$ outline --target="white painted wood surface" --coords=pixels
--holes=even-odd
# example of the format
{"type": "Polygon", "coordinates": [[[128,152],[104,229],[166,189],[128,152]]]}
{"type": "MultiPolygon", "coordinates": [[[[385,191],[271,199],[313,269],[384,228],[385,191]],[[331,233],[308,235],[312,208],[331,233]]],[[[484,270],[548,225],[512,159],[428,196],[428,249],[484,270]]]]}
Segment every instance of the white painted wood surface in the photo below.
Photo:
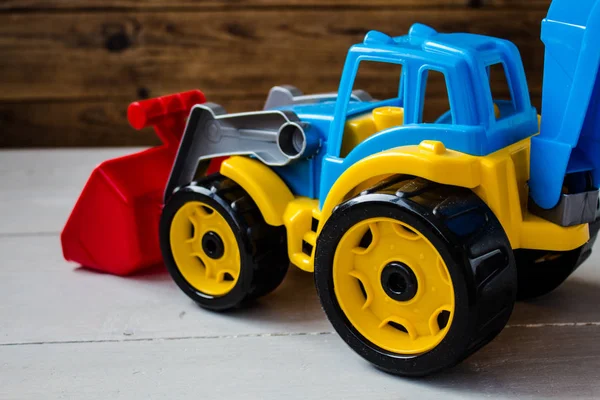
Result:
{"type": "Polygon", "coordinates": [[[93,166],[105,159],[131,152],[131,149],[105,150],[0,151],[0,399],[171,399],[188,398],[219,399],[325,399],[484,398],[600,398],[600,250],[566,284],[550,296],[531,302],[518,304],[507,329],[491,344],[453,370],[426,379],[412,380],[399,378],[377,371],[357,356],[337,337],[320,309],[311,276],[293,268],[281,287],[249,310],[217,315],[200,309],[177,289],[161,268],[129,278],[119,278],[82,269],[63,261],[58,234],[93,166]]]}

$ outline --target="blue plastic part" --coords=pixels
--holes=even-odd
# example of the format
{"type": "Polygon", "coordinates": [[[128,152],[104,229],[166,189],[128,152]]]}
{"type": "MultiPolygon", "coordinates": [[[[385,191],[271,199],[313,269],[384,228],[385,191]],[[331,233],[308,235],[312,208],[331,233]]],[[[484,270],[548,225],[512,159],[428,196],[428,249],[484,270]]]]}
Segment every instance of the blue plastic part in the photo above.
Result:
{"type": "MultiPolygon", "coordinates": [[[[405,125],[413,124],[423,126],[420,119],[422,111],[427,74],[429,70],[441,72],[445,75],[454,122],[456,126],[481,126],[486,129],[479,131],[479,137],[464,141],[456,138],[450,133],[442,140],[448,148],[475,155],[487,155],[537,132],[537,113],[531,105],[524,71],[519,52],[515,45],[505,40],[471,34],[442,34],[425,25],[415,24],[408,35],[394,38],[391,43],[386,35],[369,32],[364,43],[353,46],[349,52],[341,80],[334,118],[328,137],[330,144],[330,156],[338,156],[341,147],[344,125],[348,116],[353,115],[353,110],[349,109],[348,102],[360,62],[367,61],[401,64],[403,73],[403,91],[400,95],[405,111],[405,125]],[[486,67],[497,63],[504,63],[516,110],[512,116],[496,121],[493,110],[493,104],[486,67]],[[481,145],[474,150],[471,142],[476,142],[481,145]],[[374,41],[381,37],[381,42],[374,41]]],[[[355,111],[366,112],[369,108],[355,111]]]]}
{"type": "Polygon", "coordinates": [[[337,101],[327,101],[315,104],[286,106],[281,109],[294,111],[303,122],[310,123],[320,134],[322,147],[316,157],[275,169],[297,195],[319,198],[322,204],[332,185],[346,169],[358,161],[377,152],[399,146],[419,144],[423,140],[439,140],[450,149],[478,156],[488,155],[538,132],[537,112],[531,104],[524,70],[518,48],[509,41],[473,34],[442,34],[425,25],[414,24],[407,35],[393,38],[380,32],[372,31],[367,34],[363,43],[355,45],[349,50],[340,83],[337,101]],[[402,64],[402,75],[397,98],[364,103],[350,100],[357,72],[362,61],[402,64]],[[345,124],[348,118],[369,112],[384,105],[404,106],[405,125],[380,132],[359,145],[345,158],[340,157],[345,124]],[[445,76],[451,109],[433,124],[421,123],[428,71],[442,72],[445,76]],[[503,64],[512,97],[512,104],[493,99],[489,83],[488,66],[503,64]],[[495,101],[501,110],[502,118],[497,120],[494,111],[495,101]]]}
{"type": "Polygon", "coordinates": [[[530,193],[533,199],[541,208],[548,209],[553,208],[559,201],[565,176],[569,174],[588,172],[592,174],[593,185],[600,187],[600,160],[597,155],[600,150],[600,47],[598,43],[600,36],[600,0],[578,0],[575,5],[572,0],[554,0],[542,25],[542,39],[546,46],[541,129],[540,135],[532,138],[530,193]]]}

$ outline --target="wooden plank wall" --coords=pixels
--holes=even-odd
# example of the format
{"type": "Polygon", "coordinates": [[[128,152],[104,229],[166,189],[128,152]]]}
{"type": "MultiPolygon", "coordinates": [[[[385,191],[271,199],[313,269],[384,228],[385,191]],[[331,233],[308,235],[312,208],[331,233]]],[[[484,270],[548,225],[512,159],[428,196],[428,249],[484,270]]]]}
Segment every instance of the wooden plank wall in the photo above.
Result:
{"type": "Polygon", "coordinates": [[[539,40],[540,21],[545,16],[550,0],[234,0],[1,0],[0,5],[0,147],[96,146],[141,145],[157,143],[151,131],[139,133],[128,127],[125,115],[127,104],[134,100],[197,88],[202,89],[210,100],[224,105],[229,111],[242,111],[260,108],[270,87],[282,83],[291,83],[310,93],[336,90],[346,50],[353,43],[359,42],[367,30],[376,29],[395,35],[404,34],[413,22],[423,22],[443,31],[463,31],[489,34],[513,40],[520,47],[529,78],[534,104],[539,107],[543,47],[539,40]]]}

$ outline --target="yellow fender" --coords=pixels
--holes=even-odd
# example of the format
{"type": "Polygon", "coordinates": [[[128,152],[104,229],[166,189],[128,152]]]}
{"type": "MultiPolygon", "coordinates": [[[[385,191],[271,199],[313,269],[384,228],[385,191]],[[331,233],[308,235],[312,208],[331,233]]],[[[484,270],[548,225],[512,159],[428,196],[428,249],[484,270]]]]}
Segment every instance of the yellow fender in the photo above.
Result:
{"type": "Polygon", "coordinates": [[[425,141],[417,146],[407,146],[389,150],[375,154],[360,161],[348,169],[333,185],[323,205],[321,212],[321,221],[327,221],[334,208],[352,194],[355,188],[360,187],[362,183],[372,179],[375,175],[380,176],[399,174],[413,175],[444,184],[474,189],[480,184],[480,163],[477,157],[446,149],[441,142],[425,141]]]}
{"type": "Polygon", "coordinates": [[[589,232],[587,224],[564,228],[528,213],[527,208],[528,191],[530,139],[526,139],[490,155],[482,157],[473,156],[446,149],[442,142],[424,141],[420,145],[396,148],[375,154],[360,161],[348,169],[335,183],[328,194],[321,210],[319,232],[337,205],[367,188],[365,183],[386,175],[403,174],[418,176],[438,183],[471,189],[489,206],[501,223],[514,249],[523,248],[556,251],[568,251],[583,245],[589,240],[589,232]]]}
{"type": "Polygon", "coordinates": [[[271,168],[256,160],[245,157],[237,156],[233,156],[223,162],[221,166],[220,173],[236,182],[250,195],[257,205],[267,223],[273,226],[280,226],[284,224],[283,217],[287,205],[294,200],[294,196],[285,183],[271,168]]]}

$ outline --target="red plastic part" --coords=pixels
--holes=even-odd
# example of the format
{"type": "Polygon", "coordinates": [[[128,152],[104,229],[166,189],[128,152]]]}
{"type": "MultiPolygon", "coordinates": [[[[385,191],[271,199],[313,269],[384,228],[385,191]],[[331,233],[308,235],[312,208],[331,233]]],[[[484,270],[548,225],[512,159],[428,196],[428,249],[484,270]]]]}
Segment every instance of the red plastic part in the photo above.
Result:
{"type": "MultiPolygon", "coordinates": [[[[128,120],[136,130],[152,125],[164,144],[135,154],[106,161],[101,164],[93,171],[72,212],[61,235],[64,258],[96,270],[118,275],[126,275],[162,262],[158,240],[158,228],[164,189],[183,134],[190,109],[195,105],[206,102],[204,94],[197,90],[133,103],[128,107],[128,120]]],[[[211,172],[219,171],[221,160],[214,160],[210,166],[211,172]]]]}

